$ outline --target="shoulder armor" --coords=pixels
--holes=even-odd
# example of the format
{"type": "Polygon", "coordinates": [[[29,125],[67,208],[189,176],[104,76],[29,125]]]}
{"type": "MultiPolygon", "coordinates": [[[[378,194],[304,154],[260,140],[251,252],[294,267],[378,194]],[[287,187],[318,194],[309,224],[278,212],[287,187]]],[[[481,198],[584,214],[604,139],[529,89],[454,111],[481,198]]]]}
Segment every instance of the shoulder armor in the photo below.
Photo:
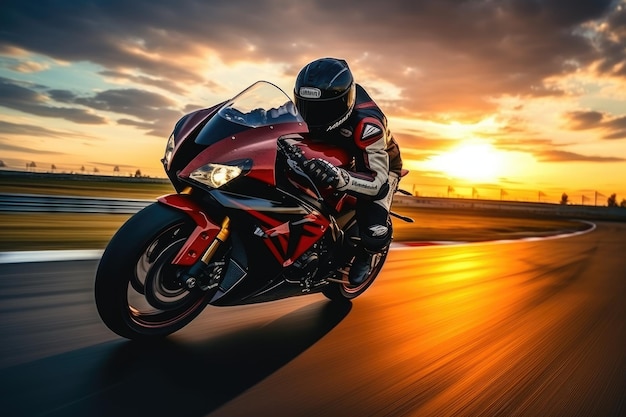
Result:
{"type": "Polygon", "coordinates": [[[365,117],[357,123],[354,129],[354,139],[356,144],[361,148],[365,148],[371,144],[385,137],[385,130],[383,125],[380,120],[372,117],[365,117]]]}

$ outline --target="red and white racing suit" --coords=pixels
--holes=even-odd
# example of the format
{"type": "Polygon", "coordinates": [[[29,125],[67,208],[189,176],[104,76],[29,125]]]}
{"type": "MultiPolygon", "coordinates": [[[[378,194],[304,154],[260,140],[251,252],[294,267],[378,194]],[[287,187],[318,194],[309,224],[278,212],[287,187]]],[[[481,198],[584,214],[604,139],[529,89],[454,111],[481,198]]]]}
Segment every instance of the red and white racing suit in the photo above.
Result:
{"type": "Polygon", "coordinates": [[[399,147],[388,128],[386,117],[378,106],[361,86],[357,84],[355,106],[351,114],[343,123],[321,137],[326,142],[341,146],[353,156],[353,168],[347,171],[347,184],[337,189],[350,193],[357,197],[357,216],[363,247],[369,251],[376,252],[382,250],[391,238],[391,223],[388,218],[393,196],[397,188],[402,168],[402,161],[399,147]]]}

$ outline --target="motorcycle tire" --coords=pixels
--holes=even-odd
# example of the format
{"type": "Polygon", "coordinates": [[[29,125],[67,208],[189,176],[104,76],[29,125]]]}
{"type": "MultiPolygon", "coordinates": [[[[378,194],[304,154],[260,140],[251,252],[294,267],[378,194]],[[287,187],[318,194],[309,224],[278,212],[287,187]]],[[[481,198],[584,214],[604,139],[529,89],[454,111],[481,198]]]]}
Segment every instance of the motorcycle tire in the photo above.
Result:
{"type": "Polygon", "coordinates": [[[372,284],[382,269],[386,260],[389,249],[389,245],[378,255],[380,256],[374,267],[365,280],[360,285],[354,285],[347,283],[347,275],[344,279],[346,282],[338,283],[340,282],[332,282],[323,289],[322,292],[326,297],[334,301],[348,301],[353,299],[364,293],[372,284]]]}
{"type": "Polygon", "coordinates": [[[161,338],[181,329],[201,313],[216,290],[202,291],[198,290],[190,291],[180,284],[178,276],[186,271],[187,267],[172,265],[171,262],[195,227],[195,223],[184,213],[159,203],[153,203],[135,214],[118,230],[107,246],[100,261],[95,278],[94,294],[98,313],[107,327],[117,334],[128,339],[139,340],[161,338]]]}

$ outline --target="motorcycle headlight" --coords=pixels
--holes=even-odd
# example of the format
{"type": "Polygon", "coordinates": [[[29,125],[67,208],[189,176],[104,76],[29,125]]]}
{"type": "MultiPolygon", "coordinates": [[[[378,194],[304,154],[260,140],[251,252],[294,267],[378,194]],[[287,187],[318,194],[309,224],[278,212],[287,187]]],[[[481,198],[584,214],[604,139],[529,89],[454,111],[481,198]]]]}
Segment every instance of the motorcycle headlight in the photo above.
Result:
{"type": "Polygon", "coordinates": [[[226,184],[240,175],[243,171],[242,167],[229,165],[215,164],[211,163],[198,168],[191,172],[189,178],[213,188],[218,188],[226,184]]]}
{"type": "Polygon", "coordinates": [[[174,134],[172,133],[169,138],[166,145],[163,161],[163,163],[166,168],[169,167],[172,157],[174,152],[175,146],[174,134]]]}

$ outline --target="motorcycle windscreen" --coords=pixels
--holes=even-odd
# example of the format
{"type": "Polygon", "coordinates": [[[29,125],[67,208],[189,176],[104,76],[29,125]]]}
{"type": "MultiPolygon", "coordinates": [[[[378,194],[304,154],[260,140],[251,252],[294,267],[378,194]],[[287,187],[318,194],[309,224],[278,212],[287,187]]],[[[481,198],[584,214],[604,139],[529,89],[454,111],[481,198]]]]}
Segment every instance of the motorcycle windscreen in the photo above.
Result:
{"type": "Polygon", "coordinates": [[[209,146],[214,144],[222,140],[232,137],[250,129],[249,126],[233,123],[217,115],[208,120],[196,137],[195,142],[200,145],[209,146]]]}
{"type": "Polygon", "coordinates": [[[273,128],[283,124],[305,124],[304,120],[291,100],[280,88],[266,81],[259,81],[247,88],[232,99],[224,103],[218,111],[216,116],[209,119],[195,140],[198,145],[211,145],[227,137],[237,135],[249,129],[258,129],[271,126],[273,128]]]}

